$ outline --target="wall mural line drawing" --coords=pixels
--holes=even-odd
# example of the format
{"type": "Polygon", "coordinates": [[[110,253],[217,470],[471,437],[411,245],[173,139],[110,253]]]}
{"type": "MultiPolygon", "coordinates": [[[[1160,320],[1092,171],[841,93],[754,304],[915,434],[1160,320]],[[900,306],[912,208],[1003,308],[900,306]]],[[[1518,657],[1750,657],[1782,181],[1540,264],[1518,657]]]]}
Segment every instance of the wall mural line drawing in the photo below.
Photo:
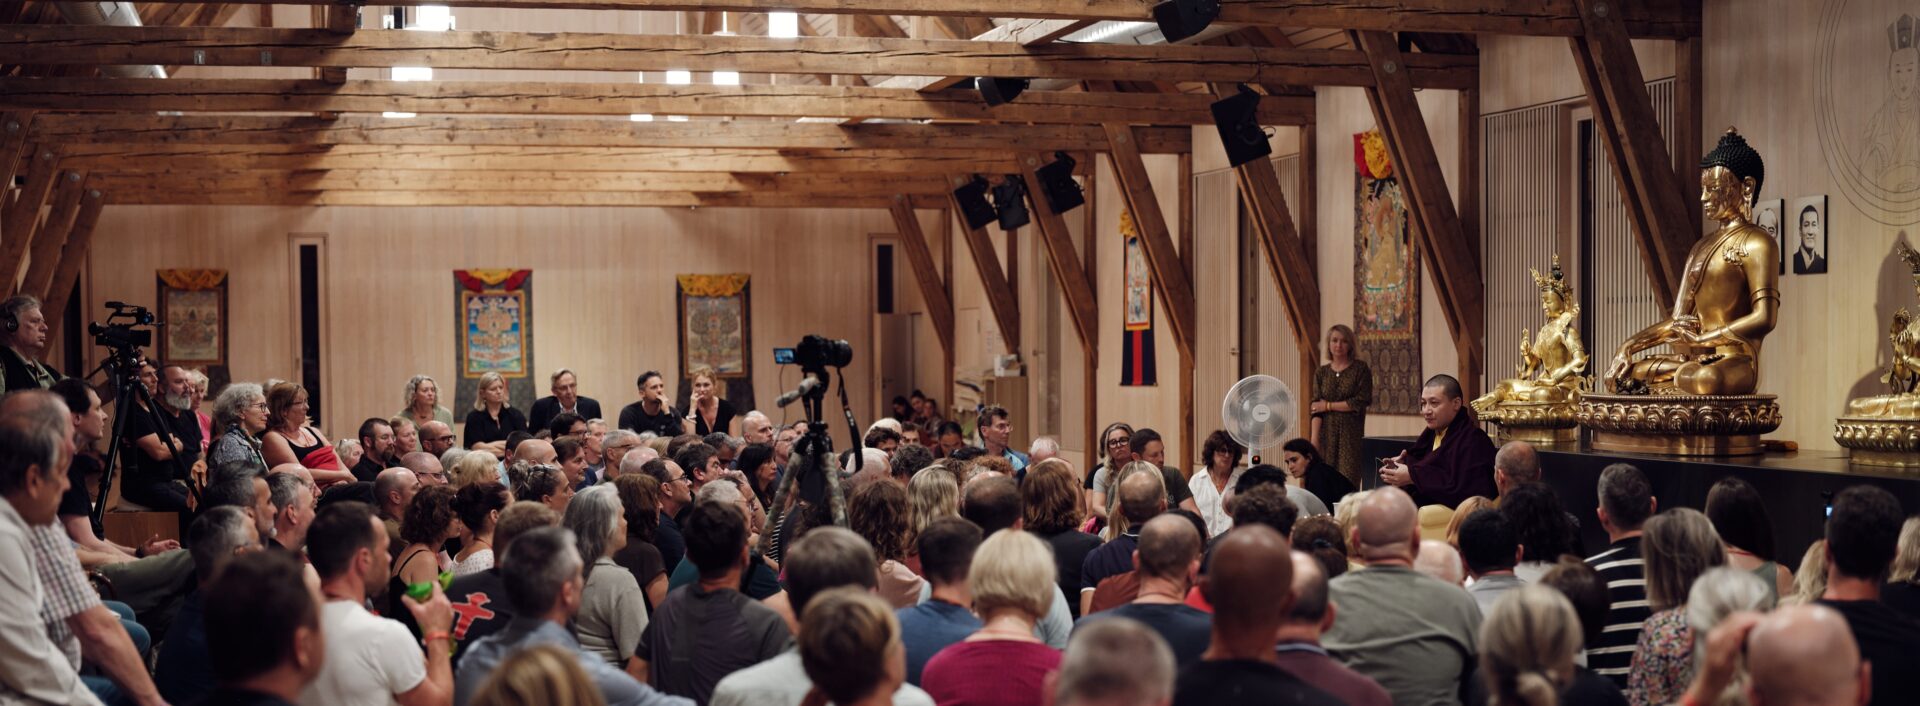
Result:
{"type": "Polygon", "coordinates": [[[1374,398],[1370,411],[1385,414],[1419,414],[1418,392],[1423,375],[1420,336],[1420,274],[1417,247],[1411,236],[1406,201],[1378,129],[1355,134],[1356,193],[1355,200],[1355,290],[1354,323],[1357,357],[1366,361],[1375,375],[1374,398]]]}
{"type": "MultiPolygon", "coordinates": [[[[1811,101],[1826,165],[1841,193],[1865,215],[1877,222],[1897,226],[1920,222],[1920,18],[1900,10],[1914,6],[1891,0],[1828,0],[1818,23],[1815,77],[1811,101]],[[1841,110],[1863,105],[1873,106],[1870,113],[1841,110]]],[[[1791,213],[1782,213],[1788,225],[1793,224],[1791,213]]]]}

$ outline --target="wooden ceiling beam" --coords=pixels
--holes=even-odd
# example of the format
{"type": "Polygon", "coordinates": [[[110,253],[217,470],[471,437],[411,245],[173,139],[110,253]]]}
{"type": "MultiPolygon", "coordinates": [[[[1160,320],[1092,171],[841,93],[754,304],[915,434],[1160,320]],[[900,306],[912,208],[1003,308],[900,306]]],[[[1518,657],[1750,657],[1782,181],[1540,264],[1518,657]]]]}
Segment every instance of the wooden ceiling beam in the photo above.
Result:
{"type": "Polygon", "coordinates": [[[697,192],[826,193],[845,195],[884,196],[895,193],[940,195],[947,189],[944,179],[937,176],[826,174],[809,173],[797,174],[705,172],[581,172],[547,171],[496,173],[441,170],[257,170],[191,171],[157,173],[137,171],[95,173],[94,186],[117,192],[144,190],[264,191],[426,191],[440,189],[470,191],[697,192]]]}
{"type": "MultiPolygon", "coordinates": [[[[989,108],[974,91],[923,93],[908,90],[839,86],[691,86],[646,84],[349,81],[338,85],[312,80],[237,79],[52,79],[0,78],[0,110],[266,112],[379,112],[580,115],[650,114],[792,117],[844,116],[874,118],[1088,124],[1102,122],[1166,125],[1211,125],[1210,97],[1069,92],[1027,92],[1014,102],[989,108]]],[[[1269,125],[1302,124],[1313,119],[1312,97],[1272,97],[1261,102],[1259,122],[1269,125]]]]}
{"type": "MultiPolygon", "coordinates": [[[[98,171],[184,171],[366,169],[630,172],[640,168],[650,172],[795,172],[925,174],[1013,173],[1019,169],[1015,157],[962,150],[925,151],[851,150],[788,152],[773,150],[681,149],[370,146],[161,146],[88,144],[63,146],[65,167],[98,171]]],[[[1084,168],[1090,158],[1083,154],[1077,156],[1084,168]]]]}
{"type": "MultiPolygon", "coordinates": [[[[0,206],[0,291],[11,292],[21,259],[25,257],[33,234],[41,217],[41,209],[46,204],[60,173],[62,151],[58,145],[33,145],[26,148],[20,168],[25,174],[25,182],[13,201],[0,206]]],[[[0,185],[0,194],[4,194],[5,188],[13,186],[9,183],[0,185]]]]}
{"type": "MultiPolygon", "coordinates": [[[[705,122],[686,122],[528,118],[444,117],[393,118],[350,116],[331,119],[287,116],[237,116],[60,113],[40,115],[18,132],[37,142],[99,144],[256,145],[488,145],[538,147],[571,147],[922,150],[934,145],[946,150],[1015,151],[1103,151],[1108,147],[1103,130],[1096,126],[875,123],[847,126],[818,123],[734,121],[722,131],[705,122]]],[[[1190,128],[1138,128],[1142,153],[1177,153],[1191,150],[1190,128]]],[[[0,160],[9,144],[16,133],[0,129],[0,160]]],[[[0,128],[25,119],[0,115],[0,128]]]]}
{"type": "Polygon", "coordinates": [[[1043,193],[1043,181],[1037,171],[1051,160],[1035,152],[1022,156],[1022,172],[1028,188],[1029,212],[1040,233],[1052,273],[1059,284],[1062,296],[1085,355],[1092,359],[1097,353],[1099,339],[1097,306],[1094,286],[1080,265],[1081,259],[1063,215],[1055,213],[1043,193]]]}
{"type": "Polygon", "coordinates": [[[51,281],[62,251],[77,217],[84,204],[84,196],[92,195],[97,202],[100,191],[91,187],[84,172],[69,171],[64,173],[52,199],[52,209],[34,234],[24,277],[18,292],[41,297],[51,281]]]}
{"type": "MultiPolygon", "coordinates": [[[[345,37],[327,30],[278,28],[128,27],[13,25],[0,27],[0,62],[77,65],[148,64],[176,65],[362,67],[429,66],[440,68],[615,71],[730,70],[751,73],[808,74],[831,73],[955,78],[977,76],[1182,82],[1237,82],[1303,85],[1372,85],[1366,57],[1360,51],[1221,46],[1058,44],[1031,45],[1000,41],[849,37],[793,38],[575,33],[361,31],[345,37]]],[[[1405,57],[1416,87],[1452,89],[1476,88],[1477,57],[1419,53],[1405,57]]],[[[939,83],[932,78],[923,84],[897,86],[921,91],[939,83]]]]}
{"type": "Polygon", "coordinates": [[[889,204],[889,211],[909,262],[915,273],[916,280],[923,302],[943,351],[951,352],[955,344],[955,314],[951,298],[948,293],[946,281],[935,266],[932,253],[909,198],[900,194],[889,204]]]}
{"type": "MultiPolygon", "coordinates": [[[[266,191],[206,192],[157,190],[153,191],[113,192],[114,205],[234,205],[321,206],[399,206],[662,207],[763,208],[856,208],[887,209],[892,201],[888,196],[849,196],[826,194],[651,192],[575,192],[559,191],[525,192],[370,191],[275,192],[266,191]]],[[[937,208],[944,204],[948,196],[912,196],[915,208],[937,208]]]]}
{"type": "MultiPolygon", "coordinates": [[[[1368,0],[1223,0],[1218,22],[1232,24],[1389,31],[1423,31],[1548,36],[1575,36],[1583,32],[1573,0],[1368,0]]],[[[1000,17],[1151,22],[1152,0],[899,0],[381,0],[384,5],[445,5],[453,8],[494,7],[502,8],[752,12],[789,11],[809,13],[1000,17]]],[[[1636,37],[1670,38],[1700,35],[1697,4],[1659,0],[1619,0],[1614,3],[1628,30],[1636,37]]],[[[338,0],[239,0],[246,3],[329,4],[338,0]]],[[[183,3],[187,0],[148,0],[153,3],[183,3]]]]}
{"type": "MultiPolygon", "coordinates": [[[[1018,301],[1007,276],[1005,267],[993,242],[985,230],[969,227],[959,203],[952,193],[948,193],[946,198],[973,261],[1006,353],[1018,354],[1020,350],[1021,331],[1018,301]]],[[[963,177],[955,180],[954,187],[965,184],[968,178],[963,177]]]]}
{"type": "Polygon", "coordinates": [[[99,216],[107,200],[106,195],[98,190],[90,190],[83,200],[81,209],[68,233],[49,284],[41,296],[51,337],[57,334],[65,318],[62,314],[84,263],[99,216]]]}

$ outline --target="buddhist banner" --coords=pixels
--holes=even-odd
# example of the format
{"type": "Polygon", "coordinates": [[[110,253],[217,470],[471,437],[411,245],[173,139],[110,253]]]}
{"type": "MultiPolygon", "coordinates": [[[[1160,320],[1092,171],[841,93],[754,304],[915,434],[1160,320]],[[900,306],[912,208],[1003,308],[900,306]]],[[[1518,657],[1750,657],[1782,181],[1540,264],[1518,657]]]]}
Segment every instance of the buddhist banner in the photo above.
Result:
{"type": "Polygon", "coordinates": [[[471,269],[454,271],[457,388],[452,408],[458,418],[473,406],[480,378],[488,373],[499,373],[507,382],[510,406],[527,411],[538,395],[532,378],[532,315],[531,271],[524,269],[471,269]]]}
{"type": "Polygon", "coordinates": [[[1416,245],[1411,236],[1406,202],[1381,134],[1375,130],[1355,135],[1356,194],[1355,233],[1355,292],[1354,323],[1357,357],[1367,362],[1374,375],[1374,396],[1370,412],[1390,414],[1419,414],[1418,396],[1423,374],[1420,335],[1420,273],[1416,245]]]}

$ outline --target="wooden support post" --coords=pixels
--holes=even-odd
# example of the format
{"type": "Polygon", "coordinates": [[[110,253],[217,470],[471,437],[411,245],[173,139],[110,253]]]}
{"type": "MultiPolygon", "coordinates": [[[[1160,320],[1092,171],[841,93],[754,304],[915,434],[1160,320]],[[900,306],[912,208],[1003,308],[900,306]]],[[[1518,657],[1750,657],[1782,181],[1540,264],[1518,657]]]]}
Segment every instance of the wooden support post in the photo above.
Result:
{"type": "Polygon", "coordinates": [[[1098,339],[1098,321],[1093,284],[1080,266],[1078,250],[1062,216],[1053,212],[1043,195],[1039,193],[1041,182],[1036,170],[1046,163],[1038,153],[1021,156],[1024,175],[1029,187],[1030,210],[1040,233],[1054,278],[1058,282],[1075,331],[1082,344],[1083,352],[1097,353],[1098,339]]]}
{"type": "Polygon", "coordinates": [[[0,249],[0,292],[12,293],[21,261],[25,258],[42,206],[46,203],[59,172],[59,150],[56,146],[44,145],[31,147],[31,163],[26,166],[27,180],[16,200],[0,210],[0,249]]]}
{"type": "Polygon", "coordinates": [[[91,239],[108,196],[98,190],[89,189],[61,250],[54,273],[42,299],[50,338],[57,335],[64,319],[63,313],[86,258],[91,239]]]}
{"type": "Polygon", "coordinates": [[[1181,355],[1191,355],[1194,344],[1194,323],[1195,301],[1190,279],[1184,269],[1141,157],[1131,128],[1127,125],[1107,123],[1103,126],[1109,138],[1110,151],[1108,155],[1120,186],[1119,191],[1140,235],[1146,259],[1181,355]]]}
{"type": "Polygon", "coordinates": [[[1597,131],[1614,164],[1618,184],[1650,277],[1661,301],[1672,301],[1679,285],[1683,263],[1691,244],[1699,237],[1696,222],[1689,214],[1688,191],[1675,173],[1659,131],[1652,129],[1657,123],[1643,75],[1621,19],[1611,0],[1574,0],[1586,34],[1569,39],[1578,70],[1587,89],[1597,131]]]}
{"type": "MultiPolygon", "coordinates": [[[[355,33],[359,20],[360,6],[339,4],[326,6],[322,20],[327,31],[340,35],[350,35],[355,33]]],[[[344,67],[315,68],[316,78],[331,84],[344,84],[348,76],[348,69],[344,67]]]]}
{"type": "Polygon", "coordinates": [[[1469,242],[1477,244],[1482,242],[1480,206],[1482,181],[1481,168],[1482,161],[1479,110],[1480,101],[1477,89],[1458,91],[1458,153],[1457,157],[1458,191],[1456,203],[1462,230],[1469,242]]]}
{"type": "MultiPolygon", "coordinates": [[[[1099,411],[1098,376],[1100,357],[1096,349],[1088,346],[1084,352],[1083,367],[1083,384],[1085,392],[1083,411],[1087,427],[1087,457],[1083,466],[1088,474],[1093,473],[1093,467],[1103,449],[1100,434],[1103,425],[1098,416],[1099,411]]],[[[1091,173],[1084,178],[1083,187],[1088,202],[1082,209],[1084,241],[1083,262],[1083,276],[1091,283],[1098,283],[1097,244],[1100,238],[1098,229],[1096,177],[1091,173]]]]}
{"type": "MultiPolygon", "coordinates": [[[[1674,121],[1670,145],[1677,183],[1681,189],[1690,189],[1697,182],[1699,171],[1699,156],[1704,154],[1703,105],[1704,66],[1701,37],[1689,37],[1675,41],[1675,65],[1676,73],[1674,121]]],[[[1700,208],[1687,208],[1687,212],[1693,228],[1689,233],[1689,241],[1697,239],[1702,231],[1704,214],[1700,208]]]]}
{"type": "MultiPolygon", "coordinates": [[[[941,272],[945,273],[944,282],[944,291],[949,302],[954,300],[954,287],[953,248],[955,237],[955,218],[950,216],[951,207],[941,210],[940,221],[943,225],[944,231],[941,243],[941,272]]],[[[955,347],[944,350],[942,371],[944,377],[942,398],[949,406],[953,403],[956,390],[955,384],[957,353],[957,343],[955,347]]],[[[951,406],[948,413],[940,415],[944,418],[951,418],[951,406]]],[[[807,23],[801,22],[802,27],[806,27],[807,23]]]]}
{"type": "Polygon", "coordinates": [[[1314,271],[1318,271],[1317,250],[1317,152],[1316,145],[1317,131],[1315,125],[1310,124],[1300,127],[1299,167],[1297,175],[1297,191],[1299,202],[1294,208],[1297,218],[1297,229],[1308,264],[1314,271]]]}
{"type": "Polygon", "coordinates": [[[21,286],[15,291],[39,297],[51,280],[53,271],[73,223],[82,204],[82,197],[88,190],[85,172],[68,170],[61,173],[51,199],[52,206],[46,218],[33,233],[27,272],[21,286]]]}
{"type": "MultiPolygon", "coordinates": [[[[1199,456],[1196,438],[1196,363],[1193,349],[1189,347],[1180,349],[1178,361],[1179,393],[1180,444],[1172,458],[1189,459],[1175,465],[1184,478],[1192,475],[1194,464],[1192,460],[1199,456]]],[[[1192,154],[1188,152],[1179,155],[1176,176],[1178,182],[1176,239],[1180,258],[1180,268],[1191,280],[1195,273],[1195,235],[1192,154]]]]}
{"type": "Polygon", "coordinates": [[[1411,207],[1421,247],[1458,352],[1461,384],[1472,394],[1479,389],[1484,333],[1484,291],[1478,244],[1465,232],[1444,178],[1431,137],[1405,69],[1404,59],[1393,36],[1383,31],[1350,32],[1353,42],[1367,53],[1376,77],[1376,85],[1365,90],[1411,207]]]}
{"type": "Polygon", "coordinates": [[[923,231],[915,215],[909,199],[904,196],[896,196],[889,210],[916,278],[923,301],[943,349],[951,354],[955,344],[954,332],[955,318],[952,302],[947,292],[945,280],[936,268],[923,231]]]}
{"type": "MultiPolygon", "coordinates": [[[[11,188],[21,156],[27,145],[31,125],[32,113],[21,111],[0,114],[0,204],[4,204],[4,194],[11,188]]],[[[0,231],[0,238],[8,237],[6,233],[0,231]]]]}
{"type": "MultiPolygon", "coordinates": [[[[1002,337],[1005,353],[1019,354],[1020,324],[1018,305],[991,240],[984,230],[971,228],[963,221],[962,210],[957,201],[949,194],[953,214],[964,234],[969,250],[976,265],[989,305],[1002,337]]],[[[968,178],[963,176],[957,186],[968,178]]]]}

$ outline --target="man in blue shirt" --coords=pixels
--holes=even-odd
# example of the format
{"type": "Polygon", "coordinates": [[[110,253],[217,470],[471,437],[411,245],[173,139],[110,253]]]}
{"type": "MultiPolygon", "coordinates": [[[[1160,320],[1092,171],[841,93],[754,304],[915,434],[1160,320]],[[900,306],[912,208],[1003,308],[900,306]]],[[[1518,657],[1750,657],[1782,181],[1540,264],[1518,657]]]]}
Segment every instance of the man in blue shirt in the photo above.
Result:
{"type": "Polygon", "coordinates": [[[897,611],[902,639],[906,652],[908,683],[918,685],[924,666],[933,655],[980,629],[983,624],[970,610],[972,599],[968,581],[968,572],[974,553],[983,540],[982,529],[968,521],[954,516],[934,520],[918,536],[917,545],[922,564],[922,576],[931,584],[931,597],[923,603],[897,611]]]}
{"type": "Polygon", "coordinates": [[[1013,429],[1010,418],[1010,414],[1005,408],[992,404],[981,411],[978,424],[978,430],[984,448],[989,456],[1003,457],[1011,463],[1015,475],[1021,475],[1028,464],[1028,456],[1010,447],[1011,436],[1013,429]]]}

